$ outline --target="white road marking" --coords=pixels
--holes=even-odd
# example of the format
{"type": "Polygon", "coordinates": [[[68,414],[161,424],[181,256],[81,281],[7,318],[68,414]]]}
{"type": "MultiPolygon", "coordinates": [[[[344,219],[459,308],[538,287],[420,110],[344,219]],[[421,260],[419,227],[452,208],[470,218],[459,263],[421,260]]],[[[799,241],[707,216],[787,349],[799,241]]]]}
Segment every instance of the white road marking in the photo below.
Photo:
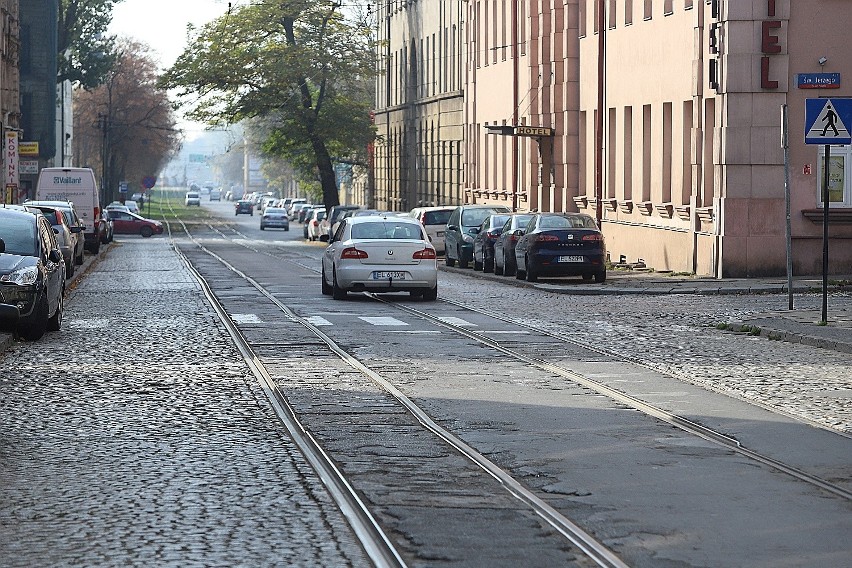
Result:
{"type": "Polygon", "coordinates": [[[511,334],[516,335],[527,334],[531,333],[529,331],[513,330],[483,330],[478,333],[487,334],[511,334]]]}
{"type": "Polygon", "coordinates": [[[264,322],[255,314],[231,314],[231,318],[235,323],[244,324],[259,324],[264,322]]]}
{"type": "Polygon", "coordinates": [[[441,331],[435,330],[400,330],[396,333],[418,334],[441,334],[441,331]]]}
{"type": "Polygon", "coordinates": [[[438,317],[438,319],[447,324],[465,327],[478,327],[478,325],[467,321],[463,319],[455,317],[438,317]]]}
{"type": "Polygon", "coordinates": [[[312,316],[304,319],[308,322],[316,326],[329,326],[333,325],[331,322],[320,316],[312,316]]]}
{"type": "Polygon", "coordinates": [[[360,316],[359,319],[376,326],[408,326],[409,324],[395,318],[391,317],[368,317],[360,316]]]}

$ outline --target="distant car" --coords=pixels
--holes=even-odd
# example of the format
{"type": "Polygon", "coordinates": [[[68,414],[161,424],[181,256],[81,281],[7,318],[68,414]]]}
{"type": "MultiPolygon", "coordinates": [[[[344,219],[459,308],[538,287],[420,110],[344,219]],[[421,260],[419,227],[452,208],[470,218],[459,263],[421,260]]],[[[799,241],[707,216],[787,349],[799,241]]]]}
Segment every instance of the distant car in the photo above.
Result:
{"type": "Polygon", "coordinates": [[[329,295],[338,300],[345,299],[348,292],[394,292],[407,291],[414,297],[421,297],[426,300],[435,300],[437,296],[437,255],[422,225],[410,217],[386,216],[352,216],[341,221],[322,257],[321,291],[325,295],[329,295]]]}
{"type": "Polygon", "coordinates": [[[324,208],[323,204],[311,204],[302,207],[298,213],[298,222],[302,223],[306,223],[311,211],[318,208],[324,208]]]}
{"type": "Polygon", "coordinates": [[[515,246],[520,237],[516,232],[520,229],[525,229],[533,214],[529,213],[517,213],[511,215],[504,225],[499,236],[494,245],[494,273],[498,275],[504,274],[508,276],[514,275],[516,270],[515,259],[514,254],[515,246]]]}
{"type": "Polygon", "coordinates": [[[133,200],[125,200],[124,205],[128,208],[131,213],[140,214],[140,208],[137,202],[133,200]]]}
{"type": "Polygon", "coordinates": [[[289,231],[289,218],[285,209],[283,208],[267,207],[261,215],[260,224],[260,229],[264,230],[267,228],[282,228],[286,231],[289,231]]]}
{"type": "Polygon", "coordinates": [[[108,244],[114,240],[114,224],[112,219],[110,215],[109,209],[104,209],[102,212],[102,219],[104,226],[103,233],[101,239],[102,244],[108,244]]]}
{"type": "Polygon", "coordinates": [[[496,213],[488,216],[480,226],[473,243],[473,258],[474,270],[481,270],[485,272],[493,272],[494,268],[494,244],[501,234],[503,226],[508,219],[510,214],[496,213]]]}
{"type": "Polygon", "coordinates": [[[534,282],[541,276],[581,276],[585,281],[594,278],[595,282],[602,283],[606,280],[606,251],[604,238],[594,219],[588,215],[572,213],[538,213],[533,216],[525,230],[514,231],[520,237],[515,248],[516,278],[534,282]]]}
{"type": "Polygon", "coordinates": [[[217,188],[212,188],[210,191],[209,196],[209,200],[212,201],[221,201],[221,190],[217,188]]]}
{"type": "Polygon", "coordinates": [[[430,239],[438,254],[444,254],[444,236],[449,218],[456,207],[419,207],[411,210],[409,215],[419,221],[425,227],[430,239]]]}
{"type": "Polygon", "coordinates": [[[199,207],[201,203],[201,195],[199,191],[190,191],[186,193],[185,200],[185,205],[190,206],[194,205],[199,207]]]}
{"type": "Polygon", "coordinates": [[[139,215],[133,213],[115,210],[111,210],[110,214],[113,224],[113,229],[115,234],[137,234],[147,238],[157,234],[162,234],[164,229],[162,223],[158,221],[145,218],[139,215]]]}
{"type": "Polygon", "coordinates": [[[452,267],[458,262],[459,268],[466,268],[473,259],[473,242],[482,222],[492,213],[501,213],[508,214],[512,211],[507,207],[496,205],[463,205],[456,208],[449,217],[444,237],[445,251],[445,261],[447,266],[452,267]]]}
{"type": "Polygon", "coordinates": [[[305,202],[298,202],[291,204],[289,209],[290,217],[290,221],[298,221],[301,210],[305,208],[313,207],[313,204],[309,204],[305,202]]]}
{"type": "Polygon", "coordinates": [[[347,211],[352,211],[361,209],[361,207],[356,205],[337,205],[332,207],[328,214],[320,223],[320,238],[323,240],[328,240],[333,233],[333,228],[341,216],[347,211]]]}
{"type": "Polygon", "coordinates": [[[19,311],[17,333],[26,340],[39,340],[46,331],[55,331],[61,328],[64,309],[64,295],[66,283],[65,264],[52,228],[44,215],[9,209],[0,209],[0,296],[6,304],[17,306],[19,311]]]}
{"type": "Polygon", "coordinates": [[[144,197],[142,193],[136,192],[138,193],[133,193],[131,197],[131,200],[138,202],[143,200],[143,196],[144,197]]]}
{"type": "Polygon", "coordinates": [[[235,215],[244,214],[248,214],[253,217],[253,213],[254,207],[253,202],[249,200],[240,200],[235,203],[235,215]]]}
{"type": "Polygon", "coordinates": [[[305,238],[311,241],[315,241],[318,240],[321,232],[320,224],[327,214],[325,208],[320,207],[312,209],[309,217],[305,219],[304,228],[305,238]]]}
{"type": "Polygon", "coordinates": [[[84,245],[84,241],[82,233],[82,228],[78,226],[72,227],[69,224],[62,209],[58,207],[46,206],[29,206],[35,207],[45,216],[55,232],[57,242],[62,253],[66,269],[66,278],[71,278],[75,272],[76,263],[75,258],[83,254],[82,250],[84,245]]]}

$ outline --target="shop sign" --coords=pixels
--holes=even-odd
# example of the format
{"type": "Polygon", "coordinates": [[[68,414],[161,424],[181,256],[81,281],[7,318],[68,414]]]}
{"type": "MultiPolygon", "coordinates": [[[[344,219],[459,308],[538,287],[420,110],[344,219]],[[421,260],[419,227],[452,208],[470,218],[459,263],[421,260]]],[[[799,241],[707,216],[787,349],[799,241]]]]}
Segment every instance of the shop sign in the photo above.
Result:
{"type": "Polygon", "coordinates": [[[38,160],[28,159],[19,159],[19,173],[23,175],[37,175],[39,172],[39,164],[38,160]]]}
{"type": "Polygon", "coordinates": [[[21,141],[19,144],[19,156],[35,157],[39,156],[39,141],[21,141]]]}
{"type": "MultiPolygon", "coordinates": [[[[761,50],[764,55],[761,58],[761,67],[760,84],[763,89],[778,89],[778,81],[770,79],[770,55],[774,54],[778,54],[782,52],[779,37],[775,35],[776,31],[782,27],[782,20],[772,19],[767,19],[762,22],[761,29],[761,50]]],[[[776,14],[776,0],[766,0],[768,18],[775,18],[776,14]]]]}

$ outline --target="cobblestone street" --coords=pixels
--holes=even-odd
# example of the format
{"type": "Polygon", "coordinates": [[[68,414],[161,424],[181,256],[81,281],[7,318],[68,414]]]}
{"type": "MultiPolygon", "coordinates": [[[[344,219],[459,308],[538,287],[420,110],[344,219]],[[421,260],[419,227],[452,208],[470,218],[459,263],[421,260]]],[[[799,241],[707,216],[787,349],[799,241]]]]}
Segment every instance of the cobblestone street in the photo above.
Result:
{"type": "Polygon", "coordinates": [[[35,343],[20,343],[3,355],[0,377],[0,480],[0,557],[4,566],[106,566],[129,565],[216,566],[361,566],[367,562],[343,518],[284,431],[198,287],[164,239],[127,239],[113,247],[69,296],[64,329],[35,343]]]}

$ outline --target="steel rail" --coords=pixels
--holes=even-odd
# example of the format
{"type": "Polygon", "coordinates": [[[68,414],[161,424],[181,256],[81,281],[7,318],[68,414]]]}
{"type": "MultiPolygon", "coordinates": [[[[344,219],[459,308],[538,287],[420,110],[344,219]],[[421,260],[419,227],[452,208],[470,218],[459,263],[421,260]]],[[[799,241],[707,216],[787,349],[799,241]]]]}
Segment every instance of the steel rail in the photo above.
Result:
{"type": "MultiPolygon", "coordinates": [[[[497,341],[467,328],[444,321],[437,317],[406,305],[390,302],[369,292],[367,295],[378,301],[421,318],[442,327],[446,328],[515,359],[544,371],[569,379],[612,399],[692,434],[822,489],[834,495],[852,501],[852,492],[819,477],[745,447],[736,439],[653,405],[576,372],[528,355],[502,345],[497,341]]],[[[509,320],[494,318],[505,322],[509,320]]]]}
{"type": "MultiPolygon", "coordinates": [[[[599,541],[521,484],[507,472],[459,438],[439,425],[403,393],[389,381],[347,352],[315,325],[296,314],[255,280],[197,241],[184,226],[185,232],[202,251],[216,259],[224,266],[245,280],[279,308],[290,320],[299,323],[323,341],[342,360],[369,378],[382,389],[399,401],[414,418],[425,428],[454,448],[498,482],[514,497],[528,506],[546,523],[572,543],[601,568],[629,568],[618,556],[599,541]]],[[[279,390],[275,389],[295,420],[295,414],[279,390]]],[[[252,353],[252,360],[262,365],[252,353]]],[[[301,432],[310,435],[300,424],[301,432]]],[[[195,272],[186,259],[188,266],[195,272]]],[[[239,330],[234,331],[241,337],[239,330]]]]}
{"type": "MultiPolygon", "coordinates": [[[[168,233],[174,250],[201,287],[204,294],[228,332],[262,389],[276,414],[287,429],[295,443],[316,472],[332,498],[340,509],[367,554],[378,568],[405,568],[406,564],[358,494],[319,443],[300,421],[294,410],[244,336],[229,316],[206,280],[174,243],[170,224],[167,220],[168,233]]],[[[186,234],[200,249],[223,262],[225,261],[201,245],[191,234],[183,221],[175,216],[186,234]]],[[[267,291],[261,290],[269,298],[275,300],[267,291]]],[[[235,269],[226,263],[231,270],[235,269]]]]}

